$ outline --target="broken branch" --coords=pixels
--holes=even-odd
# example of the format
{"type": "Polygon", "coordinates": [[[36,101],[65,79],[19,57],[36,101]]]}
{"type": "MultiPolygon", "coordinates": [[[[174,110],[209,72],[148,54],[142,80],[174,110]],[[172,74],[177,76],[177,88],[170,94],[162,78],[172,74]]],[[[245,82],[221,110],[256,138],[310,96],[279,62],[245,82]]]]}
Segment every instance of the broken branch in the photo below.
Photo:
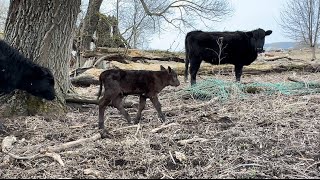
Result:
{"type": "Polygon", "coordinates": [[[100,132],[99,134],[97,134],[91,137],[87,138],[85,138],[74,141],[69,142],[55,146],[50,146],[40,151],[41,152],[59,152],[63,150],[67,149],[80,145],[85,144],[90,141],[95,141],[101,138],[100,132]]]}
{"type": "Polygon", "coordinates": [[[162,125],[159,127],[151,130],[150,132],[152,133],[156,133],[161,131],[166,128],[170,128],[169,127],[180,125],[177,123],[169,123],[171,124],[162,125]]]}
{"type": "Polygon", "coordinates": [[[200,138],[196,136],[190,139],[182,140],[178,141],[178,144],[183,145],[192,144],[190,143],[197,142],[205,142],[209,140],[204,138],[200,138]]]}

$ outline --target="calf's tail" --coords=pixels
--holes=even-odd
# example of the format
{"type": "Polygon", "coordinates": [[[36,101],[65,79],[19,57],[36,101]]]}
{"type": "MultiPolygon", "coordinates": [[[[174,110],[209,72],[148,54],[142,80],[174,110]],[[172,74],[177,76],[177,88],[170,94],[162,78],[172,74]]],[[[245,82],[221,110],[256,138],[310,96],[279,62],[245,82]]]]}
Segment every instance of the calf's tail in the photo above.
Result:
{"type": "Polygon", "coordinates": [[[99,98],[101,95],[103,84],[103,80],[102,82],[101,76],[99,76],[99,80],[100,84],[99,91],[97,95],[97,99],[99,100],[99,98]]]}

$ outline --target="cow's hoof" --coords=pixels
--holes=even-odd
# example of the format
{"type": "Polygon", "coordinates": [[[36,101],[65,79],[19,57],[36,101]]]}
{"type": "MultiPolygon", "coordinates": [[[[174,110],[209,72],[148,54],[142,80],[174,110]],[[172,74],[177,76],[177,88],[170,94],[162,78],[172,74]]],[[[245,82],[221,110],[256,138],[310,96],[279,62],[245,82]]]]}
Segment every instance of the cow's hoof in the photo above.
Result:
{"type": "Polygon", "coordinates": [[[167,120],[161,123],[164,125],[170,124],[174,122],[174,120],[167,120]]]}
{"type": "Polygon", "coordinates": [[[109,133],[106,129],[102,129],[101,128],[100,133],[102,139],[108,138],[109,139],[113,138],[113,135],[109,133]]]}

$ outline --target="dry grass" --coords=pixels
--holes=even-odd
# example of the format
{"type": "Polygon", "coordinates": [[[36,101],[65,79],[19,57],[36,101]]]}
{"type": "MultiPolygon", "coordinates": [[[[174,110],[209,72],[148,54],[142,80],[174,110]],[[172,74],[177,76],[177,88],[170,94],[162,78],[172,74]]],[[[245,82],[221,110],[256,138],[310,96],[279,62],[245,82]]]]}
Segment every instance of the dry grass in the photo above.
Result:
{"type": "MultiPolygon", "coordinates": [[[[28,159],[11,158],[6,152],[0,151],[0,178],[135,178],[273,178],[320,178],[320,94],[298,96],[251,94],[242,100],[235,92],[228,101],[220,101],[213,99],[209,101],[203,101],[183,96],[179,92],[188,86],[180,75],[181,84],[178,88],[168,87],[161,92],[159,98],[168,121],[176,124],[156,131],[157,127],[162,127],[152,103],[148,100],[146,109],[142,114],[142,120],[139,126],[128,124],[115,108],[106,108],[106,126],[113,135],[112,139],[99,139],[57,152],[61,156],[64,166],[51,157],[38,156],[28,159]]],[[[0,134],[0,143],[9,135],[13,135],[18,138],[9,153],[23,157],[29,157],[38,154],[44,148],[91,137],[97,134],[98,114],[98,108],[94,105],[82,105],[70,104],[68,114],[63,117],[45,117],[41,116],[1,119],[10,131],[5,134],[0,134]]],[[[319,82],[320,73],[313,73],[297,71],[278,73],[271,73],[263,75],[243,75],[242,83],[259,82],[269,82],[274,83],[287,81],[288,77],[292,77],[308,82],[319,82]]],[[[115,62],[114,66],[120,66],[124,69],[138,69],[159,70],[159,64],[172,67],[182,74],[185,64],[181,63],[152,61],[152,64],[146,64],[136,63],[125,65],[115,62]]],[[[268,62],[261,58],[246,68],[249,70],[268,69],[278,65],[295,66],[311,62],[280,60],[268,62]]],[[[217,69],[223,74],[224,70],[234,68],[230,65],[222,66],[214,66],[203,63],[201,71],[196,80],[200,81],[208,77],[205,72],[217,69]]],[[[92,86],[88,88],[77,88],[76,91],[80,94],[93,96],[98,90],[98,86],[92,86]]],[[[214,75],[219,79],[234,81],[234,75],[229,72],[228,75],[214,75]]],[[[290,52],[290,57],[308,60],[307,56],[297,52],[290,52]]],[[[137,108],[127,108],[133,118],[137,113],[137,108]]],[[[130,96],[126,100],[138,101],[138,97],[130,96]]],[[[100,71],[86,72],[98,76],[100,71]]],[[[280,52],[276,56],[286,55],[280,52]]]]}
{"type": "MultiPolygon", "coordinates": [[[[168,121],[174,122],[178,125],[168,127],[157,133],[150,132],[161,125],[156,112],[148,100],[140,126],[132,126],[113,108],[107,108],[106,115],[106,125],[114,137],[110,139],[101,139],[84,144],[59,152],[65,167],[49,157],[38,158],[27,160],[19,160],[11,158],[7,164],[2,165],[0,172],[0,178],[320,178],[320,95],[290,96],[276,94],[271,96],[256,94],[251,95],[245,99],[241,99],[235,94],[228,101],[222,102],[213,99],[210,104],[199,108],[191,108],[206,102],[195,99],[181,97],[178,91],[190,85],[184,83],[181,76],[181,84],[178,88],[168,87],[161,92],[160,99],[168,121]],[[195,137],[204,138],[198,141],[181,145],[180,141],[194,138],[195,137]]],[[[11,153],[21,156],[28,156],[36,154],[43,148],[93,136],[97,132],[98,114],[97,105],[73,105],[66,116],[58,118],[37,116],[33,117],[18,117],[4,120],[9,130],[9,134],[16,136],[18,140],[13,146],[11,153]]],[[[262,76],[244,76],[242,81],[277,82],[286,81],[287,77],[292,76],[292,72],[277,74],[269,74],[262,76]]],[[[302,79],[318,82],[320,73],[307,73],[297,72],[295,75],[302,79]]],[[[77,89],[80,93],[93,95],[98,89],[95,85],[89,88],[77,89]]],[[[234,77],[218,75],[214,77],[234,82],[234,77]]],[[[127,109],[133,117],[136,113],[136,108],[127,109]]],[[[0,165],[6,154],[0,152],[0,165]]],[[[138,101],[138,97],[130,96],[126,99],[138,101]]],[[[199,76],[199,82],[207,76],[199,76]]],[[[0,142],[6,135],[0,134],[0,142]]]]}

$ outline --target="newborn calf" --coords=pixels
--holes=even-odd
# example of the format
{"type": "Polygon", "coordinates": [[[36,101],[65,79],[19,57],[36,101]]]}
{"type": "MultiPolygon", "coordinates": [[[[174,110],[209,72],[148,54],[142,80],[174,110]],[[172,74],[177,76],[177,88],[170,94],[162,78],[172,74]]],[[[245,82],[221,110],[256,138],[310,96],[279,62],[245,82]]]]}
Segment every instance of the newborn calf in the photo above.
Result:
{"type": "Polygon", "coordinates": [[[98,98],[100,97],[103,85],[104,87],[104,93],[102,97],[99,102],[99,129],[104,129],[104,112],[107,106],[111,106],[117,108],[123,116],[127,119],[128,123],[131,123],[131,119],[129,115],[123,106],[122,101],[123,97],[129,95],[140,95],[139,109],[136,117],[134,122],[135,124],[139,123],[141,116],[141,112],[145,107],[146,101],[146,97],[150,99],[158,113],[162,123],[165,121],[165,117],[161,109],[161,105],[158,99],[158,93],[164,88],[169,85],[174,86],[179,86],[180,84],[176,72],[170,68],[170,65],[166,70],[162,65],[160,66],[161,70],[159,71],[137,70],[129,70],[113,69],[107,70],[101,73],[99,77],[100,85],[99,93],[98,94],[98,98]]]}

